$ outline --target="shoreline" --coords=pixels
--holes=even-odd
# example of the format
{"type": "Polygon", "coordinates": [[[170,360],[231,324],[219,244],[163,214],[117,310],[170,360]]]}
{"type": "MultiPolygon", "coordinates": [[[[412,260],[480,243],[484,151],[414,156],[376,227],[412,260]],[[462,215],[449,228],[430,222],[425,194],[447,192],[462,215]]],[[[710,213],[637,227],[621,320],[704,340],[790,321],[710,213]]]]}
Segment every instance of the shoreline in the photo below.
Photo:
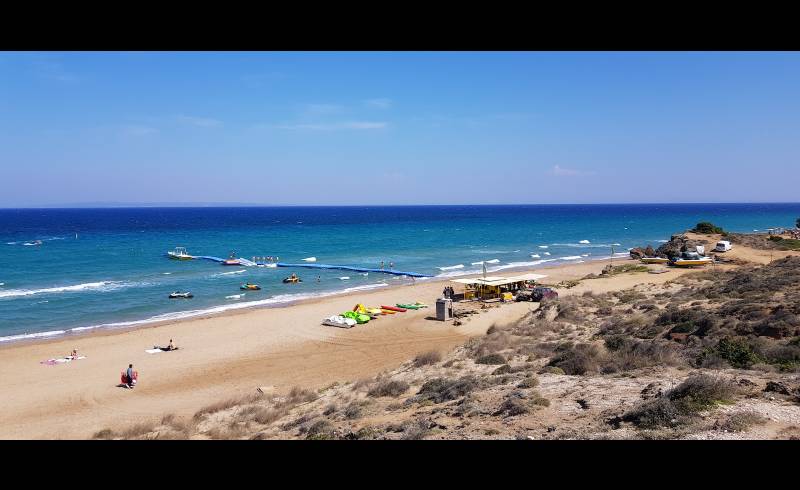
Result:
{"type": "MultiPolygon", "coordinates": [[[[231,303],[216,305],[200,310],[195,314],[189,314],[173,318],[157,319],[157,316],[191,313],[196,310],[178,311],[140,320],[118,322],[12,335],[0,337],[0,352],[11,346],[46,343],[69,339],[80,339],[94,335],[106,335],[117,332],[151,328],[189,321],[235,315],[257,310],[267,310],[281,308],[289,308],[300,304],[313,303],[329,298],[363,294],[377,290],[390,290],[411,287],[421,284],[438,284],[456,279],[478,277],[481,272],[443,277],[434,276],[406,284],[389,284],[382,286],[378,283],[356,287],[361,290],[334,290],[317,294],[312,297],[291,299],[270,304],[262,304],[276,297],[253,301],[252,305],[243,302],[238,308],[236,303],[231,303]],[[212,311],[219,308],[225,308],[220,311],[212,311]]],[[[531,266],[509,267],[503,269],[492,271],[487,268],[487,273],[493,274],[510,273],[522,273],[554,269],[609,260],[609,256],[595,258],[583,257],[579,260],[565,260],[561,258],[551,259],[558,264],[542,264],[531,266]]],[[[621,256],[614,257],[615,261],[630,261],[630,257],[626,252],[625,257],[621,256]]]]}
{"type": "MultiPolygon", "coordinates": [[[[317,390],[336,383],[351,382],[395,369],[419,354],[430,351],[447,352],[484,333],[493,325],[506,325],[518,320],[539,305],[527,302],[495,303],[459,323],[432,321],[433,307],[386,316],[349,330],[320,325],[322,318],[350,309],[356,300],[368,306],[407,301],[421,301],[431,305],[440,296],[443,279],[398,287],[380,288],[360,293],[357,300],[352,293],[313,299],[284,307],[235,310],[203,318],[192,318],[139,328],[95,330],[79,335],[10,343],[0,347],[0,391],[4,396],[4,409],[0,414],[0,439],[67,439],[90,438],[94,432],[105,428],[122,429],[169,414],[187,418],[209,404],[255,392],[256,387],[272,386],[277,394],[286,394],[294,387],[317,390]],[[118,388],[120,374],[130,363],[139,373],[139,385],[133,390],[118,388]],[[67,355],[75,347],[84,359],[56,365],[43,365],[39,361],[67,355]],[[172,338],[180,350],[166,353],[148,354],[146,349],[167,343],[172,338]]],[[[582,281],[574,287],[557,289],[564,298],[589,292],[596,294],[625,290],[640,284],[664,284],[694,270],[673,268],[664,274],[629,273],[582,281]]],[[[599,260],[534,269],[549,276],[542,283],[553,284],[599,273],[607,263],[599,260]]],[[[768,263],[771,253],[738,247],[730,254],[758,263],[768,263]]],[[[632,259],[619,259],[618,264],[632,263],[632,259]]],[[[785,252],[774,257],[800,254],[785,252]]],[[[736,265],[718,265],[724,270],[736,265]]]]}

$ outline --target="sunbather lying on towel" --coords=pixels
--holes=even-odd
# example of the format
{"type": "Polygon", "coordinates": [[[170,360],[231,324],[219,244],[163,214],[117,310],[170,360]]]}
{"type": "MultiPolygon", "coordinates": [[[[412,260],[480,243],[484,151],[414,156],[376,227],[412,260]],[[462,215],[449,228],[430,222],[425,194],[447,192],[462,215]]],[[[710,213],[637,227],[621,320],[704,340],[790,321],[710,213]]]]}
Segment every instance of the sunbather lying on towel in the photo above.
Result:
{"type": "Polygon", "coordinates": [[[165,347],[155,346],[154,345],[154,349],[159,349],[163,351],[169,351],[178,350],[178,347],[174,345],[173,341],[171,338],[168,346],[165,347]]]}

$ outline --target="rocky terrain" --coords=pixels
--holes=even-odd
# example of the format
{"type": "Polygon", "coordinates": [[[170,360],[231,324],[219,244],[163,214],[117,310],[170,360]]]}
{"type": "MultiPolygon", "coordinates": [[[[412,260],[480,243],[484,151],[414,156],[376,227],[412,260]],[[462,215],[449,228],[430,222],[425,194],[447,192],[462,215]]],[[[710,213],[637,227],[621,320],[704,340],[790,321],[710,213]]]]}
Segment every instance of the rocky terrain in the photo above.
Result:
{"type": "MultiPolygon", "coordinates": [[[[162,419],[134,426],[120,433],[109,430],[97,432],[95,438],[200,439],[629,439],[800,439],[800,256],[777,260],[767,265],[749,265],[727,270],[710,270],[687,274],[661,285],[641,285],[628,290],[599,295],[588,292],[545,303],[515,323],[491,327],[486,334],[449,353],[425,352],[393,371],[372,378],[330,386],[316,392],[295,389],[280,397],[268,389],[207,407],[188,420],[168,415],[162,419]]],[[[642,274],[631,268],[620,273],[642,274]]]]}

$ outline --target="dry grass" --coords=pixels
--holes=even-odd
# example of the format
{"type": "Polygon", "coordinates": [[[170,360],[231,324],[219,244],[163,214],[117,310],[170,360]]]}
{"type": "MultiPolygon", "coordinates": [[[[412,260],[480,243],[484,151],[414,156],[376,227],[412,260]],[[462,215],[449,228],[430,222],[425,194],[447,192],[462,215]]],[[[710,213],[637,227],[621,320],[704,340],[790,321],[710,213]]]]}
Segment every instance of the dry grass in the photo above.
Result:
{"type": "Polygon", "coordinates": [[[371,397],[397,397],[408,391],[410,386],[406,381],[390,380],[386,380],[379,382],[368,391],[367,395],[371,397]]]}
{"type": "Polygon", "coordinates": [[[416,367],[422,367],[422,366],[435,364],[441,361],[442,357],[440,352],[435,350],[431,350],[420,354],[415,357],[413,364],[416,367]]]}

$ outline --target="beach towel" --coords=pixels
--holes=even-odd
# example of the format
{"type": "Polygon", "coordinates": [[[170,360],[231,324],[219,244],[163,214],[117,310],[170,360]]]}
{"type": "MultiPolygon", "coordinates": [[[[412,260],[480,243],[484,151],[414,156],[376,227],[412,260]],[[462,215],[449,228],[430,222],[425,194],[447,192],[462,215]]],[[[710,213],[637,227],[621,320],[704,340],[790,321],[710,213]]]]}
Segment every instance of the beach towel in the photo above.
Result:
{"type": "Polygon", "coordinates": [[[74,360],[78,360],[85,359],[87,356],[79,356],[75,358],[69,356],[62,358],[55,359],[51,359],[44,361],[40,361],[40,364],[50,365],[61,364],[70,362],[74,360]]]}
{"type": "Polygon", "coordinates": [[[160,349],[161,348],[158,348],[154,349],[146,349],[145,352],[149,354],[154,354],[162,352],[165,352],[160,349]]]}

